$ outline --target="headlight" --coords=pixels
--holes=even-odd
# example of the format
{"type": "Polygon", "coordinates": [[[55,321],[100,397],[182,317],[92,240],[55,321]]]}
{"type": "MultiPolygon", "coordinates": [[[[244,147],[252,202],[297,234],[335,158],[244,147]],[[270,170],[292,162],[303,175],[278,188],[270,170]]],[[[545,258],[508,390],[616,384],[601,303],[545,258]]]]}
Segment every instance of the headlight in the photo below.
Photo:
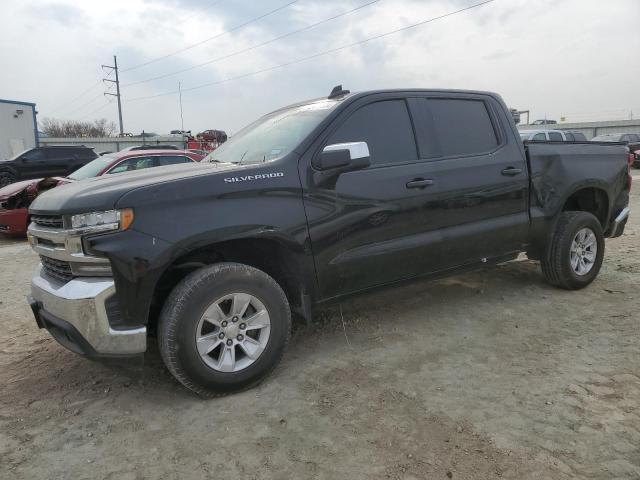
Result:
{"type": "Polygon", "coordinates": [[[93,212],[75,215],[71,216],[71,225],[74,230],[80,230],[87,233],[96,232],[102,232],[122,230],[127,230],[134,220],[133,209],[124,209],[122,210],[113,210],[98,212],[93,212]]]}

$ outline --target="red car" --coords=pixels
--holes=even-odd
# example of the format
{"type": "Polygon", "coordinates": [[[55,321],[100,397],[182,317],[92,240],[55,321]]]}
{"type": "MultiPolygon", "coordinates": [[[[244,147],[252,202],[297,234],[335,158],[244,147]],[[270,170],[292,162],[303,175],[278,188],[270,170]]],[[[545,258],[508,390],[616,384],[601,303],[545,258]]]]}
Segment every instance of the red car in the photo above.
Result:
{"type": "Polygon", "coordinates": [[[77,170],[67,177],[54,177],[41,179],[29,180],[10,184],[0,189],[0,233],[15,236],[25,236],[29,222],[28,207],[39,193],[63,184],[108,174],[117,174],[146,168],[176,164],[198,162],[205,156],[184,150],[144,150],[120,152],[99,157],[77,170]]]}

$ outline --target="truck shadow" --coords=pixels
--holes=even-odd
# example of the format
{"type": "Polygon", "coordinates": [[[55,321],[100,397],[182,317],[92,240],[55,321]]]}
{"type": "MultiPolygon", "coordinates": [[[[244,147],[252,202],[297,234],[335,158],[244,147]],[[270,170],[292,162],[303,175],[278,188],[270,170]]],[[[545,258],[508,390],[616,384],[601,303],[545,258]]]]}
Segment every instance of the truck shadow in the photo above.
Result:
{"type": "MultiPolygon", "coordinates": [[[[535,290],[552,294],[555,290],[544,283],[537,262],[519,261],[439,280],[418,280],[388,288],[358,295],[318,310],[309,326],[299,318],[294,318],[292,338],[282,363],[265,383],[277,381],[277,377],[295,375],[296,370],[303,370],[313,362],[307,354],[322,354],[329,340],[334,346],[337,339],[342,343],[348,331],[362,338],[374,336],[380,327],[380,317],[385,318],[397,328],[408,328],[425,315],[425,308],[439,313],[430,316],[430,322],[446,322],[449,309],[462,302],[474,302],[481,296],[484,305],[502,301],[508,297],[522,295],[525,290],[535,290]]],[[[64,403],[65,397],[72,397],[76,403],[98,397],[125,395],[140,397],[137,401],[174,402],[176,398],[197,399],[173,378],[163,365],[157,347],[156,338],[151,337],[146,354],[132,359],[89,361],[65,350],[49,338],[42,340],[41,352],[35,352],[13,364],[13,368],[24,370],[6,386],[5,393],[19,396],[27,403],[41,399],[44,393],[50,402],[56,397],[64,403]]]]}

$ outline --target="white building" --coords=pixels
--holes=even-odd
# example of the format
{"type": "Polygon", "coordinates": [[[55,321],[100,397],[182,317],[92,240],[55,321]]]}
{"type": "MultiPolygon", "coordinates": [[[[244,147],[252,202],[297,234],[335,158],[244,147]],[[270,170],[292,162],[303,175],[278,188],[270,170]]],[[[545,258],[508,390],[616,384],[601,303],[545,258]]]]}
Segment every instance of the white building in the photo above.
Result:
{"type": "Polygon", "coordinates": [[[7,159],[27,149],[38,146],[38,134],[36,116],[36,105],[33,103],[0,99],[0,159],[7,159]]]}

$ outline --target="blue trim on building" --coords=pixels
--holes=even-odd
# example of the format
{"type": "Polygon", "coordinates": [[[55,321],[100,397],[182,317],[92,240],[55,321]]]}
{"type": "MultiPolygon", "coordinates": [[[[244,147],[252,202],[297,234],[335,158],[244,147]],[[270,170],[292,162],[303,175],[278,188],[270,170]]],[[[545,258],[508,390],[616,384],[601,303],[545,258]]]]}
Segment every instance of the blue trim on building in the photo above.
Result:
{"type": "Polygon", "coordinates": [[[28,106],[32,107],[34,130],[35,147],[39,147],[39,137],[36,116],[37,112],[36,111],[36,104],[31,102],[13,101],[15,100],[0,99],[0,103],[5,104],[12,104],[17,105],[28,106]]]}
{"type": "Polygon", "coordinates": [[[22,105],[26,105],[34,107],[37,105],[35,103],[18,101],[2,99],[0,99],[0,103],[13,104],[22,105]]]}
{"type": "Polygon", "coordinates": [[[34,103],[33,105],[33,122],[34,126],[35,144],[35,148],[39,147],[39,135],[37,121],[36,117],[37,113],[36,108],[34,103]]]}

